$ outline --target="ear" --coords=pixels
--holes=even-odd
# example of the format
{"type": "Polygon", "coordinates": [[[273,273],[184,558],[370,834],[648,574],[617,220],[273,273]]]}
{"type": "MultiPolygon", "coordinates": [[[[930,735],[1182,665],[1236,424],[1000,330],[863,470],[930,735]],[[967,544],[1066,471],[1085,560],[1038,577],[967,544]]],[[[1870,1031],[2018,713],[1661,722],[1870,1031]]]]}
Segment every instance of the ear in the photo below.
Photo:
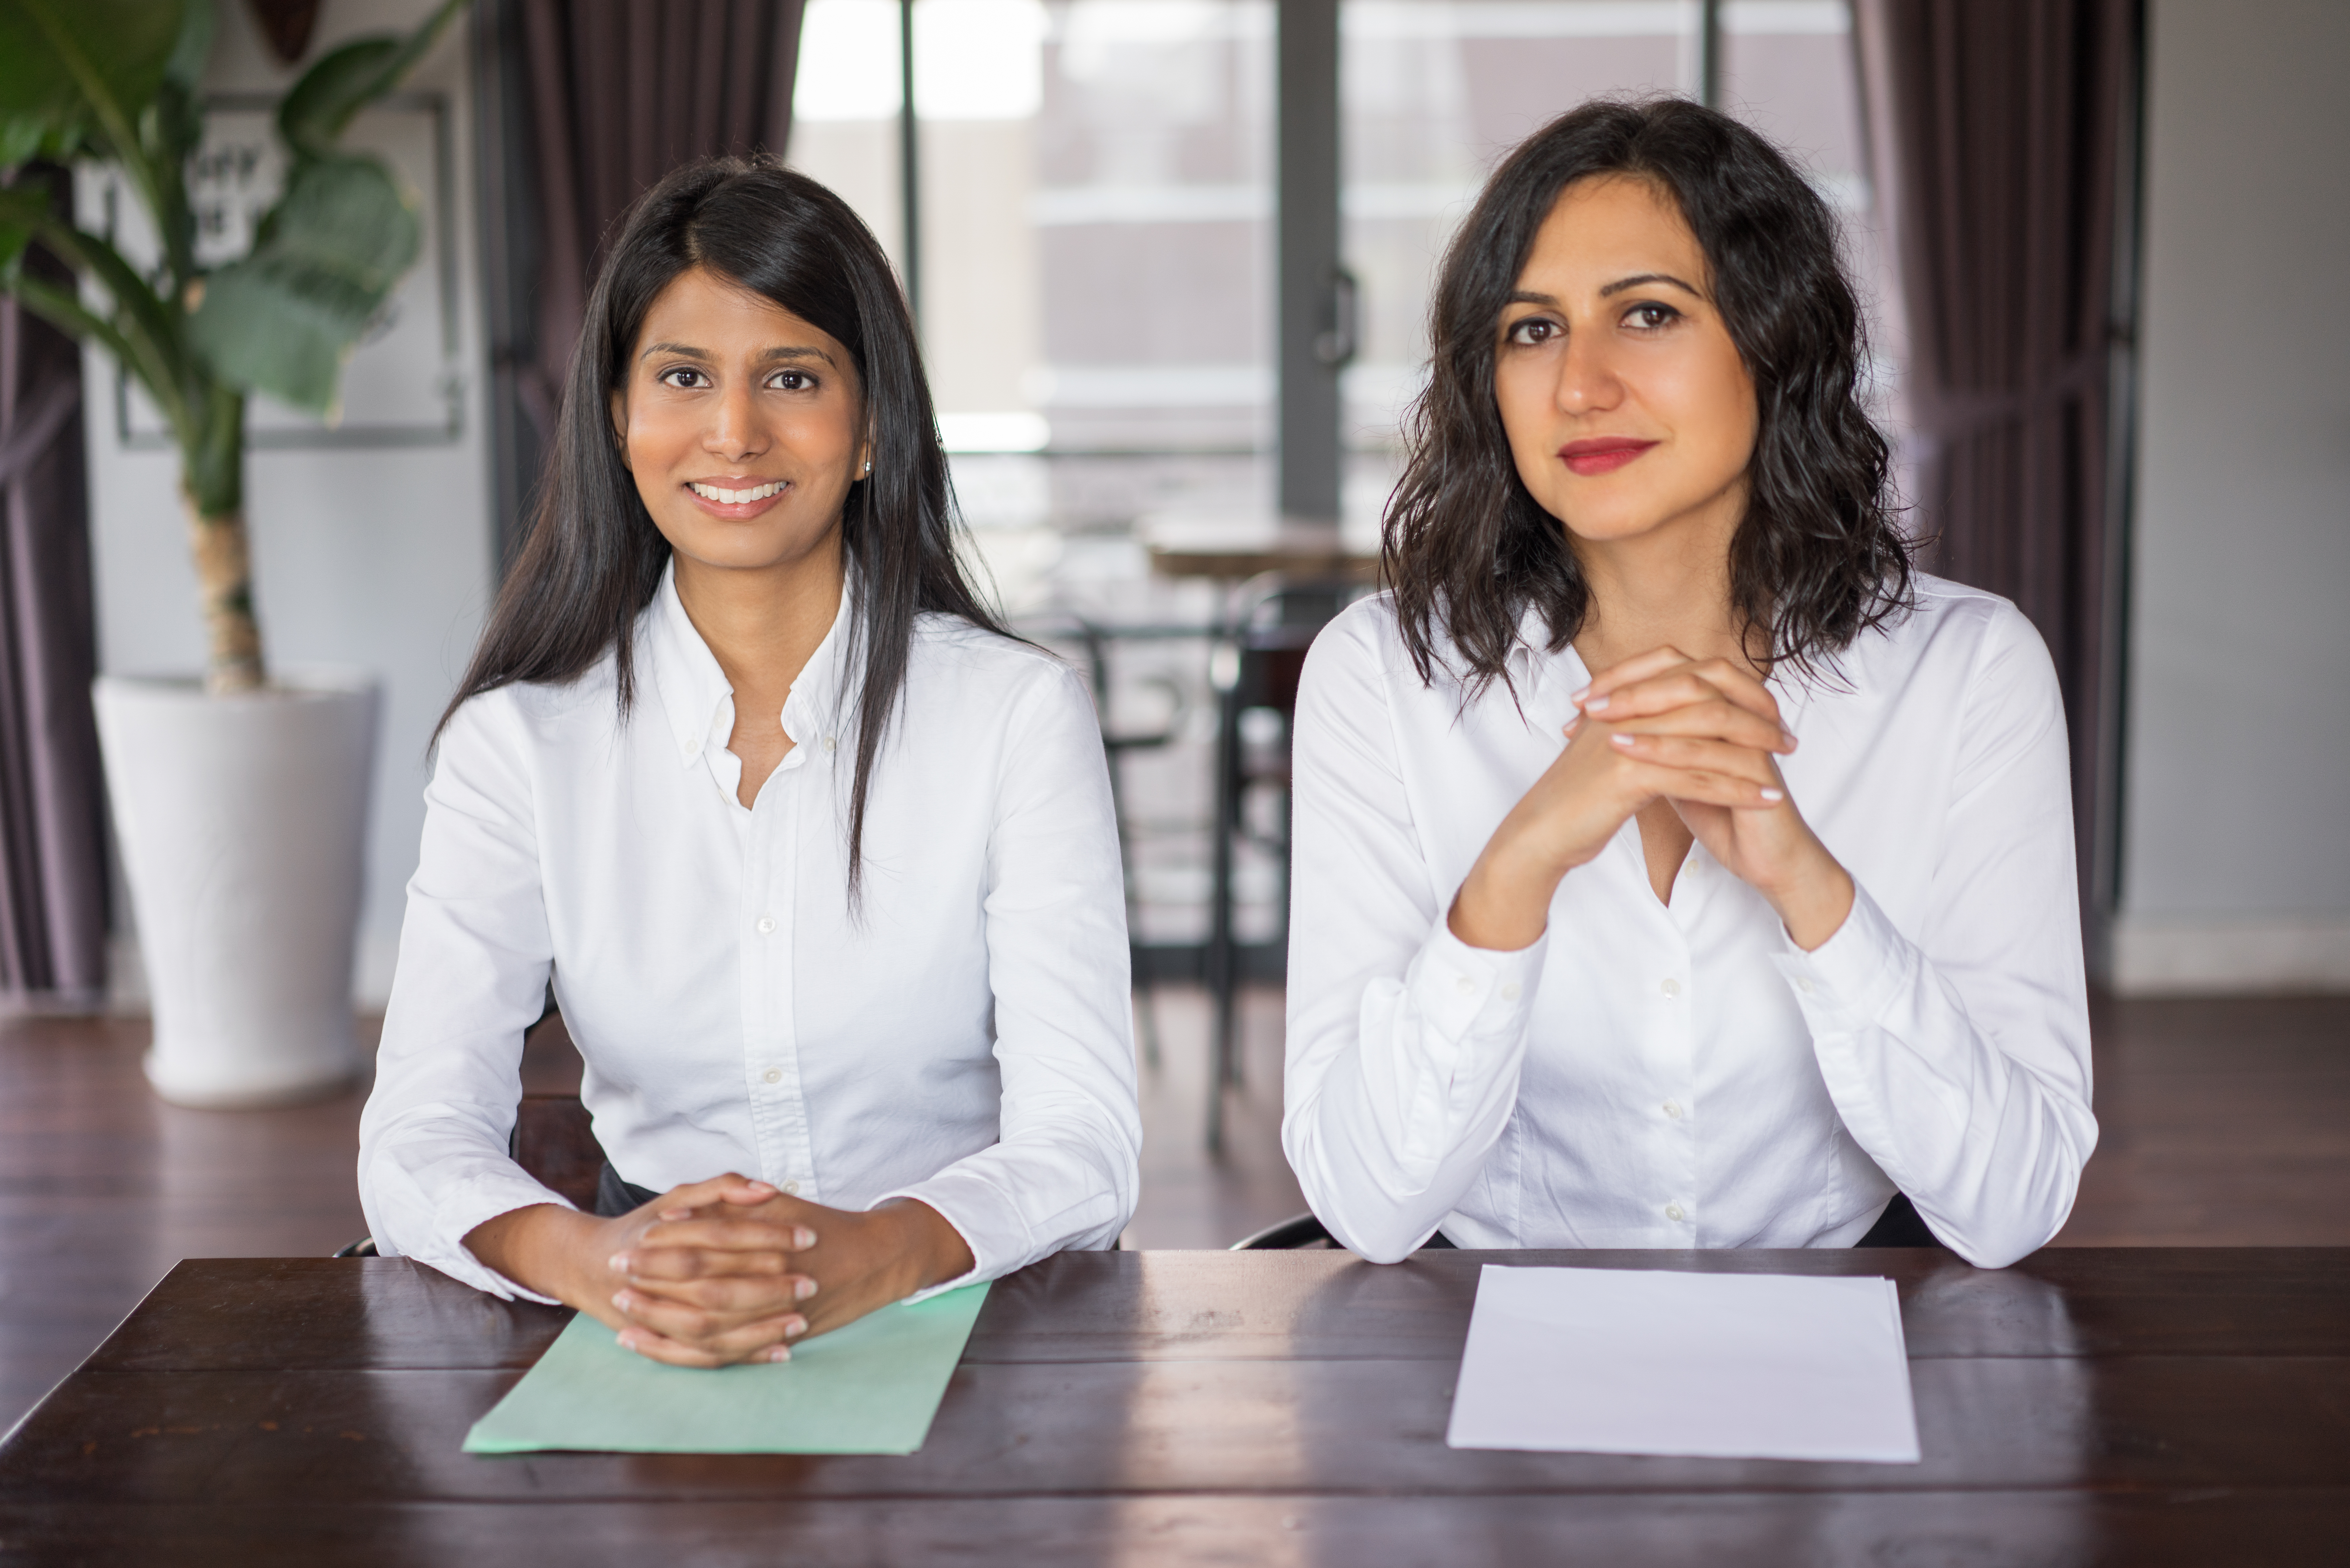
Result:
{"type": "Polygon", "coordinates": [[[609,411],[616,451],[623,468],[632,472],[629,459],[627,441],[629,423],[625,393],[617,388],[609,394],[609,411]]]}

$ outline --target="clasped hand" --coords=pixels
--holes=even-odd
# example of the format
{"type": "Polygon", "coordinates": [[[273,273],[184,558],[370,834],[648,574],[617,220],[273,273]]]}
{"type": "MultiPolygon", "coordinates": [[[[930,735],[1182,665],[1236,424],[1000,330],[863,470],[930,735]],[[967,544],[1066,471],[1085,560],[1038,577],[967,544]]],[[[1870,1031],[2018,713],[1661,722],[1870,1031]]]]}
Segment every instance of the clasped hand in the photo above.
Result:
{"type": "Polygon", "coordinates": [[[1816,838],[1790,798],[1775,759],[1797,748],[1769,689],[1752,670],[1725,659],[1697,660],[1666,646],[1617,665],[1574,696],[1580,712],[1565,728],[1568,745],[1496,830],[1462,888],[1451,917],[1454,932],[1472,945],[1509,950],[1528,945],[1543,932],[1555,887],[1569,872],[1596,857],[1628,819],[1657,800],[1667,801],[1690,834],[1721,866],[1765,895],[1799,946],[1814,949],[1840,927],[1854,898],[1850,877],[1816,838]]]}
{"type": "Polygon", "coordinates": [[[620,1345],[653,1360],[696,1367],[788,1359],[790,1342],[833,1328],[972,1267],[967,1244],[934,1210],[907,1199],[866,1213],[829,1209],[785,1195],[768,1184],[731,1175],[677,1188],[629,1214],[599,1222],[585,1247],[601,1251],[601,1280],[583,1281],[573,1303],[619,1331],[620,1345]]]}

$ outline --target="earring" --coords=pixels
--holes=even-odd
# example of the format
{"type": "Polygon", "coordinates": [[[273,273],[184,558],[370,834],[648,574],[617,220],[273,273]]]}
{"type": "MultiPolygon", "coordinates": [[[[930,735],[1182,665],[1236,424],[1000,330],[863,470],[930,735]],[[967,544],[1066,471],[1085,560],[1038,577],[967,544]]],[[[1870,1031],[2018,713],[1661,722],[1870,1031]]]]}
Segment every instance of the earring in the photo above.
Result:
{"type": "Polygon", "coordinates": [[[872,461],[868,458],[863,462],[863,474],[869,475],[872,470],[872,461]]]}

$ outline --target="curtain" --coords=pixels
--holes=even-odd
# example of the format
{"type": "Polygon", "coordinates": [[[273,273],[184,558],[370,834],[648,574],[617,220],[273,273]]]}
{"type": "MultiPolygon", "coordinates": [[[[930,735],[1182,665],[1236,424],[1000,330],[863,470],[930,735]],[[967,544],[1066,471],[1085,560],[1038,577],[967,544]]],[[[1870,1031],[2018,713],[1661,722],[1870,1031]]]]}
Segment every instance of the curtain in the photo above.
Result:
{"type": "MultiPolygon", "coordinates": [[[[97,1005],[104,996],[108,903],[101,771],[89,692],[96,668],[95,628],[85,486],[80,349],[72,341],[7,298],[0,298],[0,1007],[72,1009],[97,1005]]],[[[71,275],[36,249],[24,262],[27,269],[69,284],[71,275]]]]}
{"type": "Polygon", "coordinates": [[[2139,15],[2135,0],[1858,0],[1861,57],[1880,180],[1891,208],[1912,352],[1905,385],[1917,433],[1915,484],[1929,569],[2013,599],[2039,628],[2054,657],[2066,701],[2085,909],[2096,906],[2112,807],[2120,562],[2112,400],[2129,395],[2111,376],[2127,289],[2116,296],[2118,218],[2130,210],[2139,15]]]}
{"type": "Polygon", "coordinates": [[[787,140],[803,0],[504,0],[477,7],[476,42],[484,92],[483,200],[497,389],[504,428],[499,440],[501,535],[511,540],[555,421],[566,374],[602,246],[635,198],[674,167],[706,155],[783,151],[787,140]]]}

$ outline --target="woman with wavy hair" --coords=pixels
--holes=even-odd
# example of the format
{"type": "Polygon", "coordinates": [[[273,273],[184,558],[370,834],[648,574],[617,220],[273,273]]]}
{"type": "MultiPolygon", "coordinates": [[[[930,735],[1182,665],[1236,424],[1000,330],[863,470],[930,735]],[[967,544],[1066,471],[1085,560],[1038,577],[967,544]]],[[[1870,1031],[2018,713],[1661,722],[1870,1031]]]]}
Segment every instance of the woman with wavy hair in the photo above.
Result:
{"type": "Polygon", "coordinates": [[[1088,694],[1068,669],[1004,633],[962,574],[947,472],[910,315],[879,245],[834,193],[773,161],[716,159],[670,174],[632,210],[593,288],[536,515],[440,732],[421,846],[359,1152],[359,1189],[380,1251],[409,1255],[493,1293],[565,1302],[614,1326],[626,1347],[681,1366],[786,1358],[790,1343],[919,1291],[999,1274],[1058,1249],[1110,1247],[1135,1206],[1139,1139],[1121,876],[1103,750],[1088,694]],[[523,1039],[551,988],[585,1064],[582,1093],[607,1158],[597,1215],[582,1215],[510,1159],[523,1039]]]}
{"type": "Polygon", "coordinates": [[[1862,408],[1863,328],[1828,209],[1788,161],[1752,130],[1685,100],[1590,103],[1542,130],[1499,165],[1445,257],[1431,313],[1433,363],[1384,531],[1389,592],[1342,614],[1311,650],[1299,699],[1284,1147],[1315,1213],[1345,1245],[1380,1262],[1424,1246],[1662,1248],[1945,1243],[1979,1265],[2002,1266],[2043,1244],[2064,1222],[2095,1135],[2063,710],[2050,658],[2028,621],[2006,600],[1916,572],[1888,505],[1887,448],[1862,408]]]}

